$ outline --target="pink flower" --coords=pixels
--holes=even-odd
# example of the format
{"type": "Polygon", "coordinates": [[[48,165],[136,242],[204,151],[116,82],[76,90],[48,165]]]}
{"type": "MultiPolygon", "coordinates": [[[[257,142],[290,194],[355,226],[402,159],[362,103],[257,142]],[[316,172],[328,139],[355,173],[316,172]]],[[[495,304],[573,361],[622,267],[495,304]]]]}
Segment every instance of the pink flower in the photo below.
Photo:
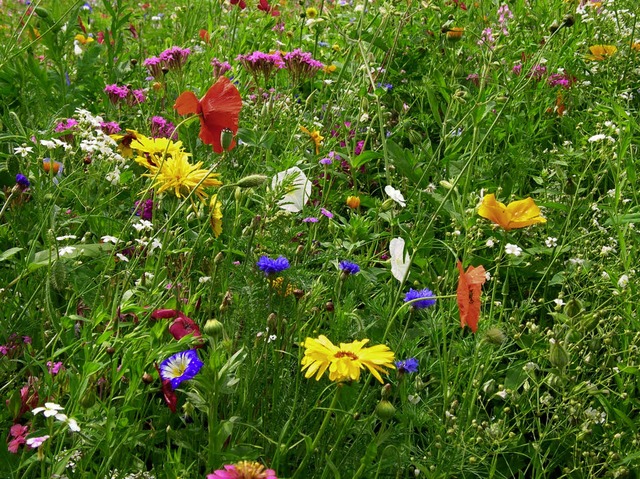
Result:
{"type": "Polygon", "coordinates": [[[8,451],[16,455],[21,444],[25,444],[26,440],[25,436],[26,436],[28,430],[28,426],[24,426],[19,424],[14,424],[10,429],[10,435],[13,439],[10,440],[8,444],[8,451]]]}
{"type": "Polygon", "coordinates": [[[270,469],[265,470],[264,466],[256,462],[246,461],[242,461],[233,465],[225,465],[223,470],[217,470],[207,476],[207,479],[277,479],[275,471],[270,469]]]}
{"type": "Polygon", "coordinates": [[[26,440],[26,444],[32,448],[35,449],[39,447],[50,437],[49,435],[45,435],[45,436],[38,437],[34,437],[27,439],[26,440]]]}

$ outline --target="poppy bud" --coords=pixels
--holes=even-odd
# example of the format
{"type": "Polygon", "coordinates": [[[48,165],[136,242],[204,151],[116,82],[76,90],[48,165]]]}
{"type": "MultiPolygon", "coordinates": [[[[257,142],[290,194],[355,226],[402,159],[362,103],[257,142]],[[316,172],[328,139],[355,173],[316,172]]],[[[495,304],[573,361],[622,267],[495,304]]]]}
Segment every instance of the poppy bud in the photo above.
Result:
{"type": "Polygon", "coordinates": [[[213,338],[217,338],[221,337],[224,331],[224,327],[222,323],[215,319],[209,319],[205,324],[203,329],[205,334],[213,338]]]}
{"type": "Polygon", "coordinates": [[[333,302],[329,301],[325,304],[325,307],[326,311],[331,312],[333,312],[335,308],[333,302]]]}
{"type": "Polygon", "coordinates": [[[153,377],[149,374],[145,372],[142,377],[142,382],[145,384],[151,384],[153,381],[153,377]]]}
{"type": "Polygon", "coordinates": [[[386,421],[393,418],[395,414],[396,410],[394,406],[387,400],[381,400],[378,404],[375,409],[375,413],[377,417],[383,421],[386,421]]]}
{"type": "Polygon", "coordinates": [[[106,349],[106,353],[110,355],[113,355],[115,352],[115,348],[112,346],[108,346],[106,349]]]}
{"type": "Polygon", "coordinates": [[[300,289],[294,289],[293,292],[294,297],[299,300],[300,299],[303,297],[305,293],[304,290],[300,289]]]}
{"type": "Polygon", "coordinates": [[[568,27],[570,27],[574,25],[575,24],[575,20],[573,16],[574,15],[568,14],[563,18],[563,26],[568,27]]]}
{"type": "Polygon", "coordinates": [[[137,65],[138,61],[137,59],[133,58],[130,60],[130,64],[135,67],[137,65]]]}
{"type": "Polygon", "coordinates": [[[391,385],[388,383],[384,385],[381,390],[381,398],[384,400],[389,398],[391,394],[391,385]]]}
{"type": "Polygon", "coordinates": [[[258,187],[262,185],[268,178],[267,176],[258,174],[250,175],[239,180],[237,184],[239,188],[247,188],[258,187]]]}
{"type": "Polygon", "coordinates": [[[220,137],[221,145],[223,149],[225,151],[229,149],[233,141],[234,136],[232,131],[228,128],[224,128],[221,132],[220,137]]]}

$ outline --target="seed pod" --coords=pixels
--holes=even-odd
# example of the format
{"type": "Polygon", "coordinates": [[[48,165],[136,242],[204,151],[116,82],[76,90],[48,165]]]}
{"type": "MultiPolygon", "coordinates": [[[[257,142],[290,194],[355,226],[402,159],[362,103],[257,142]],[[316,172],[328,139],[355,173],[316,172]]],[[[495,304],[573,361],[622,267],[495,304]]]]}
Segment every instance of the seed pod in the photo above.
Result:
{"type": "Polygon", "coordinates": [[[549,358],[552,365],[558,369],[562,369],[566,367],[569,363],[569,357],[567,352],[565,348],[556,340],[552,339],[550,342],[550,351],[549,358]]]}
{"type": "Polygon", "coordinates": [[[396,410],[394,406],[387,400],[381,400],[378,404],[375,409],[375,415],[383,421],[386,421],[393,418],[395,414],[396,410]]]}
{"type": "Polygon", "coordinates": [[[221,132],[220,137],[221,145],[223,149],[223,150],[227,151],[230,147],[233,141],[234,136],[232,131],[228,128],[224,128],[221,132]]]}

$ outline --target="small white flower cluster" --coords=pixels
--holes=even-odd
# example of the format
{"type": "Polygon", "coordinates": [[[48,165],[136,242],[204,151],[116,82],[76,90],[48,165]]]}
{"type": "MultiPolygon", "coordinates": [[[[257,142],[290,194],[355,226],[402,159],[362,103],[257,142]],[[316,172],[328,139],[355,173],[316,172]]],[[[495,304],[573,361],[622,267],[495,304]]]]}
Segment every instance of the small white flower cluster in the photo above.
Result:
{"type": "MultiPolygon", "coordinates": [[[[93,159],[98,160],[118,162],[122,165],[126,163],[125,159],[117,152],[117,143],[108,135],[102,131],[101,127],[102,117],[98,116],[93,116],[89,111],[82,109],[77,109],[76,114],[78,121],[78,129],[76,133],[80,139],[80,149],[93,159]]],[[[118,180],[119,178],[119,169],[118,171],[118,180]]]]}

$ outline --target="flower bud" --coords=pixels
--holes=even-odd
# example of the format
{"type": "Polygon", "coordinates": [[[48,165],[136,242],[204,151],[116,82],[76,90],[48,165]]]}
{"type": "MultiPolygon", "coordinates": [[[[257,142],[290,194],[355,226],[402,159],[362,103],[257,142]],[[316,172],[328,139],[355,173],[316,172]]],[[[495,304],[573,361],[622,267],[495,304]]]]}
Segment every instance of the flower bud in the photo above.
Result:
{"type": "Polygon", "coordinates": [[[485,331],[485,337],[486,341],[492,344],[500,345],[506,340],[506,336],[503,331],[499,328],[495,327],[492,327],[485,331]]]}
{"type": "Polygon", "coordinates": [[[255,174],[254,175],[250,175],[239,180],[237,184],[239,188],[246,188],[259,187],[269,178],[265,175],[255,174]]]}
{"type": "Polygon", "coordinates": [[[216,319],[209,319],[205,324],[203,330],[206,335],[211,337],[215,339],[221,337],[224,331],[224,327],[222,323],[216,319]]]}
{"type": "Polygon", "coordinates": [[[568,354],[566,350],[559,342],[554,339],[550,339],[550,351],[549,358],[552,365],[558,369],[562,369],[566,367],[569,363],[569,358],[568,354]]]}
{"type": "Polygon", "coordinates": [[[394,206],[395,202],[393,199],[389,198],[388,198],[382,203],[381,207],[381,211],[386,211],[391,210],[394,206]]]}
{"type": "Polygon", "coordinates": [[[353,209],[357,209],[360,205],[360,198],[356,196],[349,196],[346,200],[346,204],[349,208],[353,209]]]}
{"type": "Polygon", "coordinates": [[[225,128],[221,131],[220,138],[221,145],[223,149],[223,150],[228,151],[233,141],[234,136],[233,131],[227,128],[225,128]]]}
{"type": "Polygon", "coordinates": [[[270,313],[270,314],[267,319],[267,326],[269,329],[269,331],[276,331],[278,326],[277,321],[277,315],[274,313],[270,313]]]}
{"type": "Polygon", "coordinates": [[[563,18],[563,26],[568,28],[569,27],[573,26],[575,24],[575,20],[573,16],[574,15],[568,14],[563,18]]]}
{"type": "Polygon", "coordinates": [[[395,414],[396,410],[394,406],[387,400],[383,398],[377,405],[375,409],[375,414],[380,420],[385,421],[393,418],[395,414]]]}
{"type": "Polygon", "coordinates": [[[579,299],[572,298],[565,304],[564,309],[564,314],[570,318],[576,317],[582,310],[582,304],[579,299]]]}
{"type": "Polygon", "coordinates": [[[142,382],[145,384],[150,384],[153,382],[153,378],[150,374],[145,372],[142,377],[142,382]]]}
{"type": "Polygon", "coordinates": [[[325,305],[325,307],[326,311],[331,312],[333,312],[335,308],[334,305],[334,303],[330,301],[328,301],[325,305]]]}
{"type": "Polygon", "coordinates": [[[234,198],[236,202],[239,202],[242,198],[242,190],[240,187],[236,187],[235,191],[234,192],[234,198]]]}
{"type": "Polygon", "coordinates": [[[389,398],[391,394],[391,388],[392,390],[391,384],[388,383],[384,385],[381,390],[381,397],[383,400],[389,398]]]}

